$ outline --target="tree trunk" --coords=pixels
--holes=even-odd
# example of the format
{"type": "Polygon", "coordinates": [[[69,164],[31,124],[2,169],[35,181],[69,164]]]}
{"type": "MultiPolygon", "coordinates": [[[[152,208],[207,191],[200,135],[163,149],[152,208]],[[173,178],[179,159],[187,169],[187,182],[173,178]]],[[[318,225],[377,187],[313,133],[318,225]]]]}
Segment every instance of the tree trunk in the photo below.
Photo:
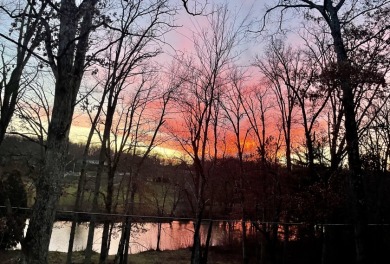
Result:
{"type": "Polygon", "coordinates": [[[17,64],[11,75],[10,80],[4,87],[4,96],[1,107],[0,126],[0,146],[3,141],[9,124],[13,115],[17,101],[19,93],[19,89],[22,72],[23,67],[24,69],[24,65],[19,65],[17,64]]]}
{"type": "Polygon", "coordinates": [[[290,172],[292,171],[292,165],[291,154],[291,150],[290,133],[290,129],[288,129],[289,131],[287,135],[286,136],[286,141],[285,139],[286,145],[286,161],[287,171],[290,172]]]}
{"type": "MultiPolygon", "coordinates": [[[[128,249],[130,241],[131,230],[131,226],[132,220],[130,216],[126,216],[122,224],[122,229],[120,241],[114,263],[126,264],[128,256],[128,249]]],[[[131,172],[127,186],[126,199],[125,198],[126,210],[126,214],[134,214],[134,208],[135,194],[137,186],[136,186],[134,178],[137,176],[137,172],[131,172]]]]}
{"type": "Polygon", "coordinates": [[[242,236],[242,250],[243,264],[248,264],[249,262],[249,258],[247,250],[247,237],[246,232],[247,234],[246,223],[245,218],[243,218],[241,222],[242,236]]]}
{"type": "MultiPolygon", "coordinates": [[[[41,32],[42,26],[39,21],[47,5],[47,3],[42,2],[40,7],[36,9],[37,5],[33,7],[28,1],[24,9],[26,13],[20,16],[20,28],[18,29],[19,33],[17,44],[16,63],[11,67],[13,68],[8,82],[5,83],[7,75],[8,74],[2,73],[3,82],[1,103],[0,120],[0,145],[1,145],[5,137],[6,132],[15,110],[15,108],[20,96],[20,85],[23,71],[31,56],[36,47],[40,44],[40,39],[38,36],[41,32]]],[[[3,65],[4,68],[7,65],[3,65]]]]}
{"type": "Polygon", "coordinates": [[[202,258],[201,251],[201,246],[200,229],[202,218],[202,212],[200,212],[194,224],[194,233],[192,250],[191,257],[191,264],[201,264],[201,256],[202,258]]]}
{"type": "Polygon", "coordinates": [[[36,185],[36,200],[25,239],[22,244],[22,261],[31,264],[43,264],[47,263],[48,249],[57,207],[57,203],[62,190],[63,178],[69,139],[68,138],[70,128],[76,99],[80,85],[84,70],[85,55],[87,50],[93,15],[96,2],[95,0],[84,1],[84,14],[79,30],[78,25],[79,20],[75,18],[80,11],[73,1],[66,0],[62,0],[60,10],[59,44],[58,49],[58,53],[62,55],[57,58],[57,65],[50,65],[57,70],[54,73],[56,80],[54,102],[52,110],[52,117],[49,125],[44,163],[41,174],[36,185]],[[74,41],[78,32],[80,36],[77,43],[74,41]]]}
{"type": "MultiPolygon", "coordinates": [[[[100,257],[100,263],[105,263],[107,256],[108,258],[109,244],[109,240],[110,238],[109,233],[110,227],[110,223],[109,219],[104,221],[103,229],[101,246],[100,257]]],[[[107,192],[106,197],[106,213],[109,214],[112,212],[112,208],[114,191],[114,183],[115,169],[109,169],[111,170],[108,174],[107,192]]]]}
{"type": "MultiPolygon", "coordinates": [[[[27,262],[32,264],[39,263],[47,263],[47,257],[49,244],[52,231],[52,226],[55,219],[57,204],[62,189],[66,158],[68,147],[68,135],[72,119],[75,94],[69,92],[68,81],[64,81],[67,74],[63,74],[57,82],[56,89],[56,95],[53,108],[52,119],[49,127],[45,159],[41,175],[38,179],[36,186],[36,199],[25,240],[22,245],[24,257],[27,262]]],[[[71,82],[70,87],[74,87],[71,82]]]]}
{"type": "MultiPolygon", "coordinates": [[[[96,115],[92,124],[83,153],[82,165],[80,172],[80,177],[78,183],[78,187],[76,195],[75,205],[74,209],[77,213],[81,209],[83,200],[84,190],[86,179],[86,170],[88,153],[97,122],[99,114],[100,114],[104,100],[102,99],[100,104],[96,115]]],[[[78,215],[76,212],[73,217],[70,235],[69,239],[67,259],[67,264],[71,264],[72,260],[73,247],[76,227],[78,220],[78,215]]],[[[104,98],[104,94],[103,96],[102,98],[104,98]]]]}
{"type": "Polygon", "coordinates": [[[94,231],[97,219],[96,214],[99,208],[98,203],[99,196],[100,194],[100,190],[102,175],[104,171],[106,156],[106,143],[108,139],[107,132],[107,127],[105,127],[105,130],[100,151],[99,158],[99,164],[95,180],[95,185],[93,198],[92,205],[92,213],[88,232],[88,236],[87,245],[85,251],[85,259],[84,263],[88,264],[91,263],[92,249],[94,237],[94,231]]]}
{"type": "MultiPolygon", "coordinates": [[[[30,264],[47,263],[47,257],[52,228],[55,219],[57,204],[62,188],[62,181],[64,173],[65,161],[67,150],[67,137],[59,137],[59,134],[58,137],[50,136],[50,142],[46,151],[45,162],[42,174],[39,178],[36,187],[36,201],[32,213],[26,237],[22,244],[22,248],[25,262],[30,264]]],[[[53,129],[50,130],[53,134],[53,129]]]]}
{"type": "Polygon", "coordinates": [[[283,250],[283,256],[282,263],[288,263],[288,247],[290,234],[289,230],[289,226],[288,224],[284,224],[283,229],[284,227],[284,233],[283,250]]]}
{"type": "Polygon", "coordinates": [[[335,51],[337,55],[337,62],[339,70],[339,77],[343,93],[342,98],[342,103],[344,108],[346,136],[348,160],[350,175],[350,187],[351,185],[353,195],[352,200],[353,204],[352,208],[352,212],[355,237],[356,261],[357,264],[367,263],[365,245],[365,241],[367,237],[367,211],[365,199],[364,182],[364,176],[361,166],[361,162],[359,150],[359,139],[356,118],[354,96],[352,86],[350,82],[350,74],[351,69],[346,50],[343,42],[339,19],[338,18],[337,11],[328,4],[327,8],[330,14],[331,19],[328,23],[330,27],[334,43],[335,51]]]}
{"type": "MultiPolygon", "coordinates": [[[[111,128],[113,121],[118,94],[113,95],[114,91],[110,89],[108,97],[108,108],[105,121],[104,128],[103,137],[101,141],[101,146],[99,156],[99,166],[96,175],[93,203],[92,204],[92,212],[95,213],[98,208],[98,198],[100,194],[101,180],[107,158],[107,153],[110,147],[110,138],[111,128]]],[[[96,215],[92,214],[88,235],[88,238],[85,257],[85,262],[86,264],[90,263],[90,260],[92,252],[92,245],[93,241],[95,224],[96,220],[96,215]]],[[[109,224],[105,220],[104,231],[102,241],[102,248],[105,252],[101,252],[104,257],[100,260],[104,260],[107,249],[108,233],[109,228],[109,224]]],[[[113,183],[113,176],[109,170],[107,177],[108,177],[108,183],[107,187],[111,194],[106,193],[108,198],[110,201],[106,201],[110,204],[106,206],[110,212],[112,201],[112,196],[113,194],[111,190],[113,183]]],[[[112,172],[114,175],[115,170],[112,172]]]]}
{"type": "Polygon", "coordinates": [[[321,260],[321,264],[327,264],[328,248],[328,243],[327,239],[329,230],[327,230],[326,226],[322,226],[322,234],[321,232],[322,238],[322,245],[321,260]]]}
{"type": "Polygon", "coordinates": [[[78,213],[77,213],[80,209],[82,194],[83,191],[84,193],[84,188],[86,176],[85,169],[85,163],[84,165],[85,160],[83,160],[83,163],[78,183],[78,187],[76,195],[76,199],[75,204],[73,216],[71,228],[69,239],[68,248],[67,258],[66,262],[67,264],[71,264],[72,262],[72,258],[74,239],[76,231],[76,228],[78,220],[78,213]]]}
{"type": "Polygon", "coordinates": [[[260,264],[274,264],[275,262],[275,245],[276,241],[271,241],[269,232],[263,232],[261,242],[261,255],[260,264]]]}
{"type": "Polygon", "coordinates": [[[97,219],[97,218],[96,214],[98,210],[98,200],[100,193],[101,180],[104,167],[105,155],[104,151],[101,151],[99,159],[99,165],[98,170],[96,175],[95,184],[94,194],[92,204],[92,213],[89,226],[88,233],[87,245],[85,251],[85,259],[84,263],[87,264],[91,263],[92,251],[93,244],[94,238],[94,232],[97,219]]]}
{"type": "Polygon", "coordinates": [[[161,234],[162,228],[162,224],[163,223],[159,222],[157,224],[157,240],[156,251],[161,251],[160,246],[161,234]]]}
{"type": "Polygon", "coordinates": [[[108,248],[109,241],[110,221],[108,220],[104,220],[103,227],[102,238],[101,242],[100,257],[99,262],[104,264],[108,255],[109,247],[108,248]]]}
{"type": "Polygon", "coordinates": [[[310,133],[306,127],[305,129],[305,134],[307,150],[307,159],[309,171],[312,174],[311,177],[314,177],[313,172],[314,174],[314,152],[313,141],[310,133]]]}
{"type": "Polygon", "coordinates": [[[204,250],[202,256],[202,264],[207,264],[208,260],[208,253],[210,245],[210,244],[212,233],[213,222],[214,221],[210,220],[207,233],[206,241],[204,250]]]}
{"type": "Polygon", "coordinates": [[[115,255],[114,263],[117,264],[117,263],[122,264],[126,264],[127,262],[128,247],[130,242],[131,228],[131,226],[132,220],[130,216],[126,216],[122,224],[122,227],[120,240],[116,256],[115,255]]]}

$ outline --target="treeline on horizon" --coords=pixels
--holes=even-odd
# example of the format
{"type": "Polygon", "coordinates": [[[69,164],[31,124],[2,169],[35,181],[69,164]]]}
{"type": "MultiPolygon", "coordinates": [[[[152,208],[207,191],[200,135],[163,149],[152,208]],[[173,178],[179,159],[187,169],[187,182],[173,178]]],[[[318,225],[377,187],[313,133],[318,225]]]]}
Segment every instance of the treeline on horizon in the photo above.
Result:
{"type": "MultiPolygon", "coordinates": [[[[298,161],[293,165],[292,170],[288,171],[285,164],[268,161],[263,161],[259,158],[250,158],[242,162],[242,169],[238,157],[226,156],[205,163],[205,167],[214,171],[209,176],[207,190],[205,196],[208,201],[206,214],[212,219],[241,219],[241,194],[245,192],[245,210],[247,219],[264,222],[287,223],[306,223],[315,225],[328,224],[350,224],[349,194],[344,190],[348,188],[348,170],[342,168],[333,172],[331,167],[323,164],[314,164],[316,174],[313,178],[312,172],[298,161]],[[245,178],[239,178],[240,170],[245,170],[245,178]],[[281,216],[275,215],[275,211],[280,212],[281,216]],[[239,186],[243,186],[243,190],[238,190],[239,186]]],[[[26,180],[36,180],[38,165],[42,162],[41,147],[37,143],[17,136],[7,136],[0,149],[2,174],[15,173],[26,180]]],[[[152,181],[176,187],[180,185],[179,195],[183,201],[192,195],[186,189],[195,172],[194,164],[161,159],[153,156],[146,158],[144,169],[140,171],[139,182],[152,181]]],[[[390,219],[390,194],[387,190],[390,188],[390,171],[384,171],[373,165],[373,160],[365,160],[364,169],[368,179],[366,183],[369,206],[369,224],[386,224],[390,219]]],[[[68,154],[66,172],[72,172],[74,177],[79,178],[85,145],[78,143],[70,143],[68,154]]],[[[141,156],[133,157],[128,153],[123,155],[118,171],[123,177],[129,177],[133,160],[135,165],[141,156]]],[[[98,161],[99,152],[98,149],[89,151],[87,160],[98,161]]],[[[89,172],[96,173],[98,163],[89,163],[89,172]]],[[[166,216],[191,218],[191,215],[176,214],[168,214],[168,210],[166,216]]]]}

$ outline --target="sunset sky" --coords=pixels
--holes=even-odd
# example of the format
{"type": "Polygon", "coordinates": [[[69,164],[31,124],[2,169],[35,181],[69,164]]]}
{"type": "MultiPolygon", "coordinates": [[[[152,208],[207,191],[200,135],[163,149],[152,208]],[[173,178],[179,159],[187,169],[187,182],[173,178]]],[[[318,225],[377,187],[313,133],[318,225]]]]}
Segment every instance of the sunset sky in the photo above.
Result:
{"type": "MultiPolygon", "coordinates": [[[[233,51],[234,56],[236,57],[234,63],[240,67],[245,67],[245,81],[243,86],[248,87],[262,85],[261,77],[256,68],[252,66],[257,56],[262,56],[268,40],[268,35],[276,30],[277,23],[273,20],[267,21],[270,23],[266,30],[260,34],[253,32],[258,30],[266,7],[263,1],[251,0],[244,0],[236,2],[219,0],[210,2],[205,11],[211,10],[213,4],[219,4],[227,2],[231,24],[234,23],[233,29],[241,23],[245,24],[246,36],[240,42],[240,43],[233,51]]],[[[175,25],[178,25],[163,36],[163,40],[166,44],[161,44],[163,49],[163,53],[153,59],[153,64],[160,66],[162,71],[169,71],[169,66],[174,62],[174,58],[180,55],[195,56],[194,41],[199,39],[199,35],[202,30],[207,30],[209,23],[206,16],[192,16],[186,13],[179,0],[174,0],[178,7],[178,13],[175,18],[175,25]]],[[[90,121],[87,115],[80,111],[80,107],[77,106],[74,113],[73,122],[70,132],[70,140],[73,142],[82,143],[86,141],[90,128],[90,121]]],[[[161,143],[155,148],[155,152],[162,156],[170,156],[181,157],[183,154],[182,145],[166,136],[170,133],[166,131],[161,133],[161,143]]],[[[225,131],[225,134],[218,135],[218,143],[221,149],[221,153],[232,155],[236,152],[235,139],[232,131],[225,131]]],[[[269,113],[267,117],[267,135],[276,135],[280,132],[280,128],[277,123],[279,113],[276,111],[269,113]]],[[[176,132],[181,130],[180,114],[171,114],[167,116],[166,126],[162,131],[168,127],[175,127],[176,132]]],[[[244,151],[248,154],[255,152],[257,142],[252,134],[248,134],[244,151]]],[[[84,91],[93,86],[96,81],[91,76],[90,72],[86,72],[84,76],[84,83],[79,91],[84,91]]],[[[287,35],[287,44],[295,45],[299,42],[299,38],[294,31],[290,31],[287,35]]],[[[293,137],[302,137],[302,127],[297,123],[293,128],[293,137]]],[[[49,100],[53,83],[49,78],[43,84],[46,88],[49,100]]],[[[242,124],[241,132],[243,139],[248,130],[249,124],[248,120],[244,120],[242,124]]],[[[292,27],[299,28],[299,23],[289,23],[288,27],[292,27]]],[[[99,139],[96,134],[93,139],[94,144],[99,144],[99,139]]],[[[288,16],[284,18],[293,21],[288,16]]]]}
{"type": "MultiPolygon", "coordinates": [[[[179,12],[175,22],[179,26],[166,34],[164,40],[168,43],[163,47],[165,52],[153,60],[161,66],[164,71],[173,59],[178,54],[194,54],[194,37],[197,38],[197,34],[206,28],[208,24],[206,16],[191,16],[186,13],[183,8],[179,8],[179,12]]],[[[234,51],[238,55],[235,64],[242,66],[247,67],[246,72],[247,76],[245,86],[259,85],[261,79],[256,68],[250,66],[254,62],[256,55],[261,56],[266,44],[266,39],[257,33],[249,33],[246,37],[234,51]]],[[[243,20],[248,29],[253,30],[258,30],[260,20],[264,13],[265,7],[263,2],[254,0],[245,0],[237,2],[229,2],[229,11],[235,25],[240,24],[243,20]]],[[[87,116],[76,110],[74,117],[74,121],[70,133],[70,139],[74,142],[85,142],[89,132],[90,122],[87,116]]],[[[176,142],[172,141],[168,141],[157,147],[156,152],[163,156],[180,156],[182,152],[181,146],[176,142]]],[[[232,154],[236,152],[236,147],[234,144],[234,135],[228,131],[225,135],[219,137],[222,152],[226,152],[226,154],[232,154]]],[[[276,122],[277,118],[277,112],[268,115],[267,133],[274,134],[278,130],[276,122]]],[[[246,144],[245,152],[249,153],[253,153],[256,148],[255,139],[251,135],[246,138],[246,144]]],[[[175,114],[175,117],[169,116],[167,123],[170,126],[180,126],[180,122],[174,119],[181,117],[175,114]]],[[[248,121],[243,122],[242,133],[244,135],[248,129],[249,125],[248,121]]],[[[301,127],[297,126],[293,128],[294,134],[300,134],[301,127]]],[[[293,33],[290,41],[294,42],[297,38],[293,33]]],[[[213,4],[223,3],[226,1],[214,1],[213,4]]],[[[94,141],[98,144],[98,138],[95,134],[94,141]]],[[[212,7],[210,2],[209,8],[212,7]]]]}

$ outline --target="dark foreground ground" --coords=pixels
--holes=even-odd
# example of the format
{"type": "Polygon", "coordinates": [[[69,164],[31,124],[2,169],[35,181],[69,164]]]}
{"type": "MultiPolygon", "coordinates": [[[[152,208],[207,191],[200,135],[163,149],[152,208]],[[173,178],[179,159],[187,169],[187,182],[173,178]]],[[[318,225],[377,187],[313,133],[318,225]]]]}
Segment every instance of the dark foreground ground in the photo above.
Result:
{"type": "MultiPolygon", "coordinates": [[[[188,264],[190,261],[191,251],[188,249],[180,249],[182,250],[164,251],[159,252],[153,251],[144,252],[130,255],[128,264],[188,264]]],[[[239,255],[231,253],[227,250],[215,248],[210,251],[208,264],[237,264],[242,262],[239,255]]],[[[15,251],[0,251],[0,264],[14,264],[18,263],[20,251],[15,251]]],[[[50,252],[48,264],[61,264],[66,263],[66,253],[56,252],[50,252]]],[[[83,263],[83,254],[79,251],[74,253],[73,263],[78,264],[83,263]]],[[[98,254],[93,256],[93,263],[98,263],[98,254]]],[[[111,257],[107,263],[112,263],[113,257],[111,257]]]]}

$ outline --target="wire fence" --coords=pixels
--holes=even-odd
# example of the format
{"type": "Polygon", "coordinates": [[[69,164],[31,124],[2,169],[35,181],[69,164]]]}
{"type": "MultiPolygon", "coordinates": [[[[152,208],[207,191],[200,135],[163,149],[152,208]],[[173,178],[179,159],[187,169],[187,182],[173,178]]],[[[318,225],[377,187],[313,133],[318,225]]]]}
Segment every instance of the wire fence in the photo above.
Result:
{"type": "MultiPolygon", "coordinates": [[[[78,218],[90,218],[87,216],[99,216],[108,220],[112,219],[129,218],[137,219],[145,221],[145,220],[149,221],[152,219],[156,220],[156,222],[161,221],[196,221],[197,219],[193,217],[186,217],[166,216],[150,215],[130,214],[116,213],[94,212],[85,211],[63,210],[56,210],[58,220],[72,220],[74,215],[83,216],[78,218]]],[[[256,222],[260,224],[275,225],[307,225],[330,226],[353,226],[353,223],[327,223],[315,222],[317,223],[309,222],[281,222],[269,221],[253,220],[249,219],[245,222],[256,222]]],[[[237,222],[242,221],[242,219],[222,218],[202,218],[202,221],[210,222],[237,222]]],[[[31,213],[34,208],[24,207],[11,207],[12,210],[19,211],[17,210],[25,211],[31,213]]],[[[390,223],[368,223],[367,226],[390,226],[390,223]]],[[[6,206],[0,206],[0,209],[6,209],[6,206]]]]}

